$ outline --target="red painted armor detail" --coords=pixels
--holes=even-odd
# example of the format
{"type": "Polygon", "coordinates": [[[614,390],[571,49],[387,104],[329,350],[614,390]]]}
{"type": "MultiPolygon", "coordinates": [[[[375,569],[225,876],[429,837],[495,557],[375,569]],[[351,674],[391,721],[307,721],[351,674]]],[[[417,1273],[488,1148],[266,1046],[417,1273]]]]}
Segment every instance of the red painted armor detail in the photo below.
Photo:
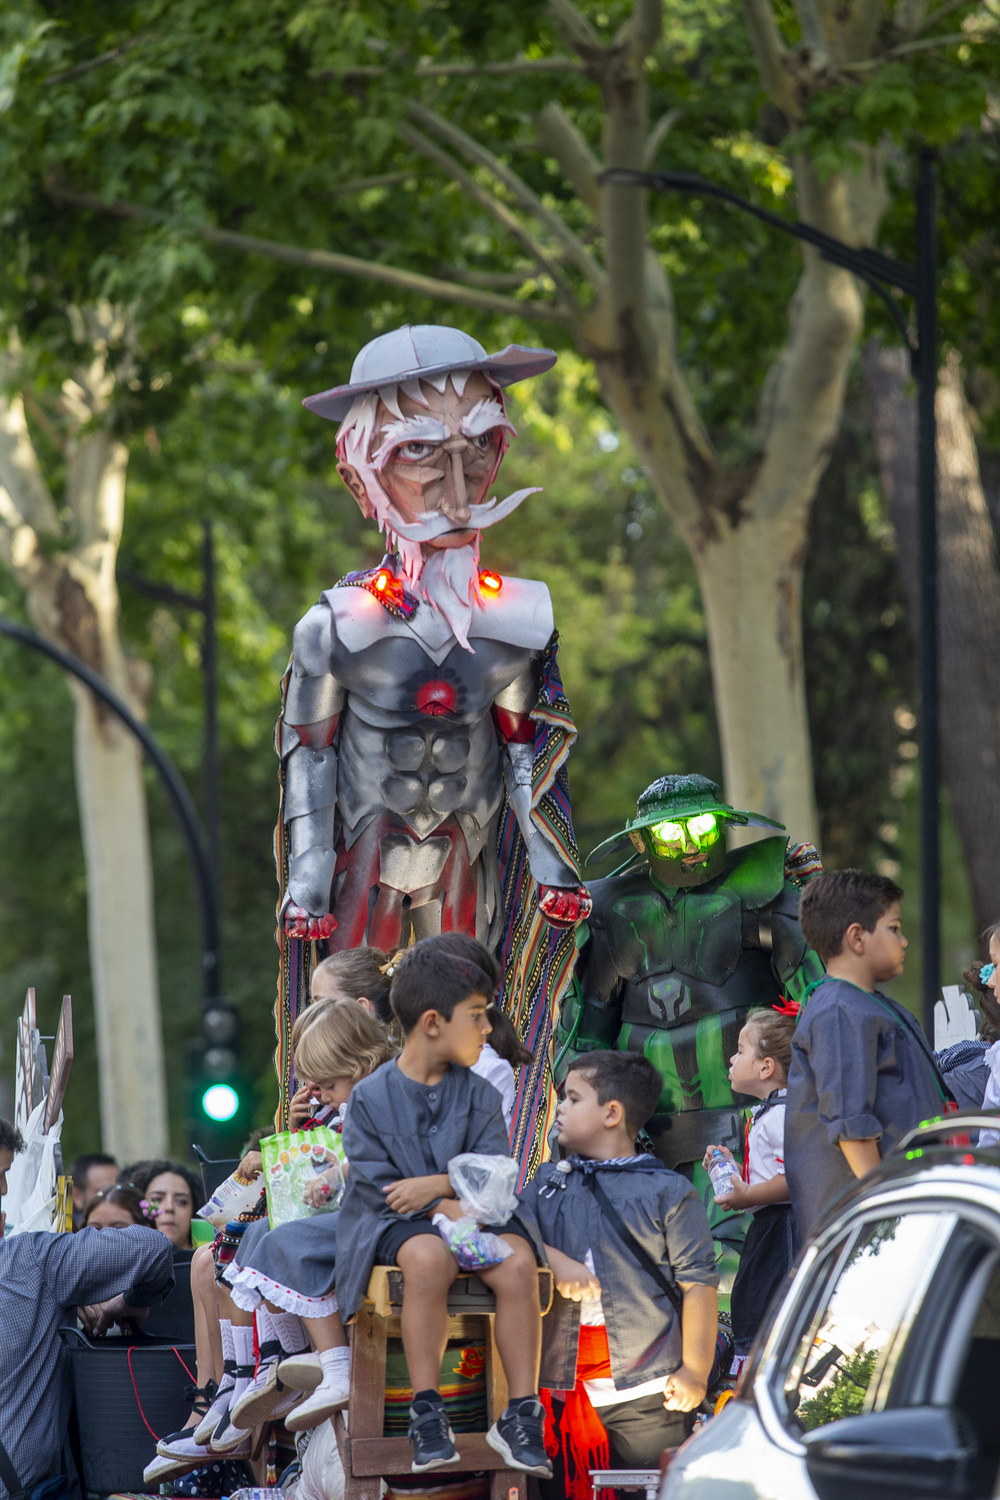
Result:
{"type": "Polygon", "coordinates": [[[310,725],[293,725],[299,735],[302,744],[315,748],[324,748],[332,744],[339,722],[340,715],[336,714],[310,725]]]}
{"type": "Polygon", "coordinates": [[[464,834],[452,815],[434,830],[433,838],[448,837],[452,846],[437,886],[404,893],[380,882],[379,841],[387,834],[407,833],[416,847],[421,842],[398,816],[387,812],[376,817],[348,851],[340,840],[334,883],[335,890],[342,872],[346,875],[337,892],[335,908],[339,926],[328,942],[331,953],[365,945],[395,952],[404,923],[404,898],[412,909],[435,897],[442,898],[441,931],[476,935],[477,873],[470,865],[464,834]]]}
{"type": "Polygon", "coordinates": [[[495,705],[492,709],[493,718],[501,738],[508,743],[533,743],[535,736],[535,724],[529,715],[516,713],[495,705]]]}
{"type": "Polygon", "coordinates": [[[415,705],[420,712],[429,716],[443,716],[454,712],[456,700],[456,693],[452,684],[441,680],[433,680],[422,685],[415,694],[415,705]]]}

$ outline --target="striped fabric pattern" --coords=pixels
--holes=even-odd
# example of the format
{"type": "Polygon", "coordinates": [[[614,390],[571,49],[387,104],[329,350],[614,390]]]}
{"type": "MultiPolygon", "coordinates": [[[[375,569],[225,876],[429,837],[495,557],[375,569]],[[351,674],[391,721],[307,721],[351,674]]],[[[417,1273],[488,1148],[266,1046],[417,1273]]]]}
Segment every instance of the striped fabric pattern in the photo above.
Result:
{"type": "MultiPolygon", "coordinates": [[[[483,1432],[486,1427],[485,1347],[480,1343],[470,1344],[461,1340],[449,1340],[441,1366],[441,1392],[451,1426],[455,1432],[483,1432]]],[[[406,1436],[411,1402],[413,1394],[401,1339],[390,1338],[387,1345],[386,1366],[386,1386],[383,1435],[387,1437],[406,1436]]]]}
{"type": "MultiPolygon", "coordinates": [[[[534,1063],[519,1070],[511,1135],[511,1150],[520,1163],[519,1190],[545,1158],[548,1134],[554,1118],[556,1098],[552,1077],[552,1045],[561,1001],[571,982],[577,955],[575,931],[550,928],[540,913],[524,841],[510,806],[505,803],[500,819],[499,864],[506,923],[499,954],[503,978],[500,1005],[513,1022],[525,1046],[533,1053],[534,1063]]],[[[546,648],[539,699],[531,715],[536,725],[532,779],[532,816],[543,835],[575,871],[579,872],[579,856],[572,828],[567,759],[577,735],[556,663],[558,635],[555,631],[546,648]]]]}

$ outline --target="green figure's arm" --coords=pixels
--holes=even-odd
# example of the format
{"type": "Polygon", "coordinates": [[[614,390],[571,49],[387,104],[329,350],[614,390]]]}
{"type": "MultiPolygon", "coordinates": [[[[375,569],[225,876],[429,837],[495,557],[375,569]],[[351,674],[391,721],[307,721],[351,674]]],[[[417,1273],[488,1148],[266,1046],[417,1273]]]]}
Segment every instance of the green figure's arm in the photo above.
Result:
{"type": "Polygon", "coordinates": [[[579,1053],[614,1048],[621,1025],[622,995],[622,978],[617,972],[600,911],[596,906],[588,922],[577,927],[577,941],[580,952],[576,971],[570,988],[564,997],[556,1033],[553,1073],[557,1084],[561,1082],[570,1061],[579,1053]]]}

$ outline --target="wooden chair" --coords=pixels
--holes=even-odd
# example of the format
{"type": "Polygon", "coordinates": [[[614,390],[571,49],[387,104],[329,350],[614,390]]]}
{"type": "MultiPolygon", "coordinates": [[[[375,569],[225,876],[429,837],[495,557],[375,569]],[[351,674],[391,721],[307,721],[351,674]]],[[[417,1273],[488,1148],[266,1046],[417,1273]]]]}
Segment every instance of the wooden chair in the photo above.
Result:
{"type": "MultiPolygon", "coordinates": [[[[335,1423],[346,1479],[345,1500],[378,1500],[380,1476],[409,1474],[413,1448],[406,1437],[383,1437],[387,1339],[399,1336],[404,1277],[400,1268],[380,1266],[373,1269],[364,1304],[348,1327],[351,1351],[350,1392],[346,1430],[342,1418],[335,1423]]],[[[507,1382],[497,1353],[494,1325],[495,1301],[492,1293],[476,1275],[459,1276],[451,1288],[448,1301],[448,1337],[482,1341],[485,1349],[486,1421],[489,1428],[508,1404],[507,1382]]],[[[490,1500],[526,1500],[526,1474],[503,1467],[503,1458],[486,1443],[485,1432],[455,1434],[461,1462],[453,1468],[458,1472],[483,1470],[491,1472],[490,1500]]],[[[539,1267],[539,1293],[543,1315],[551,1306],[553,1291],[552,1271],[539,1267]]],[[[428,1472],[428,1483],[446,1483],[452,1467],[428,1472]]]]}

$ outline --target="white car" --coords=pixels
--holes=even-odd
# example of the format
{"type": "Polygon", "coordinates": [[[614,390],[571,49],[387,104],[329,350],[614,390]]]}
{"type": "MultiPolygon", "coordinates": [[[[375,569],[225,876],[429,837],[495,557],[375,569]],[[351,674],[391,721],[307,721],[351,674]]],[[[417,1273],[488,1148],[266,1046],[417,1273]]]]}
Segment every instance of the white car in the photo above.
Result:
{"type": "Polygon", "coordinates": [[[1000,1150],[949,1145],[956,1131],[996,1128],[996,1117],[976,1114],[920,1127],[872,1174],[836,1205],[817,1236],[805,1248],[783,1299],[770,1310],[734,1400],[683,1444],[663,1478],[658,1500],[984,1500],[1000,1493],[1000,1150]]]}

